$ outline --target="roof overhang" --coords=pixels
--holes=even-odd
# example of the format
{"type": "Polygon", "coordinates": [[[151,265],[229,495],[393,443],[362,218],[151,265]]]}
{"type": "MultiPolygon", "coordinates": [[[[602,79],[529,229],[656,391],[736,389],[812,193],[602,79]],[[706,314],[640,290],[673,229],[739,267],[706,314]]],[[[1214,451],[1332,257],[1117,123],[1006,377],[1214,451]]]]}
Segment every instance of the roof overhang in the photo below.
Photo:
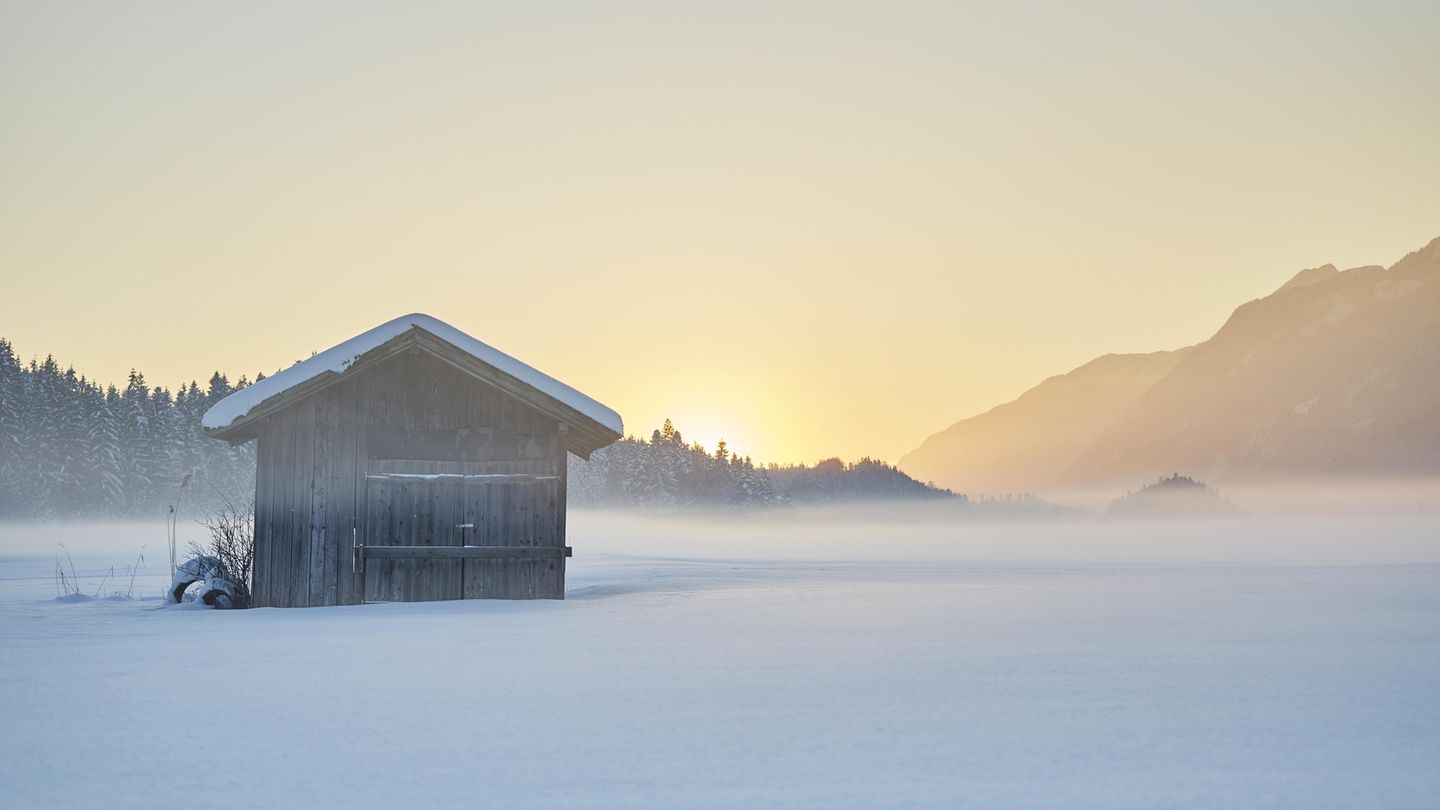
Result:
{"type": "MultiPolygon", "coordinates": [[[[262,429],[266,418],[306,398],[404,353],[424,352],[439,359],[469,377],[516,398],[552,418],[565,428],[567,449],[583,458],[623,437],[619,417],[613,411],[504,355],[498,355],[540,384],[575,396],[570,399],[606,418],[605,423],[521,377],[511,373],[417,324],[360,352],[336,367],[334,363],[309,373],[299,373],[295,382],[276,386],[273,393],[255,390],[291,371],[302,372],[301,366],[324,359],[322,353],[215,404],[205,415],[205,435],[237,444],[254,438],[262,429]],[[248,392],[250,400],[238,415],[227,415],[220,406],[248,392]],[[229,419],[225,424],[211,425],[218,410],[218,419],[229,419]]],[[[344,343],[324,355],[346,347],[344,343]]]]}

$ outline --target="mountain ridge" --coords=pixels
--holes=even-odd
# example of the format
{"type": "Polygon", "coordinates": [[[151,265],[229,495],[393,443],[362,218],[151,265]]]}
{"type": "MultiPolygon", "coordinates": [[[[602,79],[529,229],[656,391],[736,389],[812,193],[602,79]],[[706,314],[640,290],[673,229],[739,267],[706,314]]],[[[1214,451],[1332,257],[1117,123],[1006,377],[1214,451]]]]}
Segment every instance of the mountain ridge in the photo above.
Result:
{"type": "Polygon", "coordinates": [[[1052,376],[1015,399],[937,432],[899,462],[909,473],[961,491],[1055,492],[1060,490],[1128,486],[1178,470],[1222,483],[1363,474],[1424,475],[1440,473],[1440,331],[1440,241],[1438,237],[1387,268],[1370,264],[1341,271],[1329,264],[1302,270],[1269,295],[1239,305],[1211,338],[1186,349],[1142,355],[1105,355],[1062,375],[1052,376]],[[1113,367],[1114,375],[1096,374],[1095,364],[1116,357],[1164,358],[1167,362],[1113,367]],[[1054,382],[1068,379],[1081,398],[1054,382]],[[1024,405],[1045,399],[1043,409],[1024,405]]]}
{"type": "Polygon", "coordinates": [[[1049,377],[1016,399],[959,422],[933,436],[899,461],[899,466],[919,479],[946,483],[949,488],[973,494],[993,494],[1035,490],[1033,468],[1040,464],[1059,474],[1055,461],[1078,461],[1085,440],[1101,431],[1189,351],[1189,347],[1176,350],[1133,354],[1106,354],[1064,374],[1049,377]],[[993,457],[991,474],[981,477],[953,476],[945,472],[944,457],[958,452],[981,453],[993,457]],[[1009,431],[1024,431],[1018,443],[1009,431]],[[1037,423],[1049,429],[1025,428],[1037,423]],[[1077,396],[1081,399],[1079,411],[1074,407],[1077,396]],[[1064,414],[1056,403],[1063,402],[1064,414]],[[973,429],[989,432],[977,435],[973,429]]]}

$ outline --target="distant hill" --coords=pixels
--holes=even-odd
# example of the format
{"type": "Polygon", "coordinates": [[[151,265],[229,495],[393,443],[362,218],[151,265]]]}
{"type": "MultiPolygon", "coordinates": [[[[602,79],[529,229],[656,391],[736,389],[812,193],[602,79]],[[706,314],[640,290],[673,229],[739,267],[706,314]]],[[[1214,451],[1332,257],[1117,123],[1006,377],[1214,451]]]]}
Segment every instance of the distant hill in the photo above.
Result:
{"type": "Polygon", "coordinates": [[[1229,500],[1199,481],[1177,473],[1115,500],[1109,505],[1108,513],[1113,516],[1136,517],[1231,517],[1243,515],[1243,511],[1229,500]]]}
{"type": "Polygon", "coordinates": [[[568,496],[578,506],[660,508],[732,506],[749,507],[774,505],[906,500],[950,500],[964,505],[966,497],[919,482],[892,465],[866,458],[849,464],[834,458],[812,465],[761,466],[729,452],[722,440],[712,454],[698,444],[688,444],[668,419],[663,428],[654,431],[649,441],[631,437],[594,452],[589,462],[570,456],[568,496]]]}
{"type": "Polygon", "coordinates": [[[569,456],[568,498],[572,506],[679,513],[695,509],[747,509],[777,507],[851,507],[867,510],[905,503],[910,515],[952,518],[989,519],[1046,519],[1078,516],[1079,511],[1024,494],[974,498],[918,481],[895,466],[868,457],[848,464],[835,457],[810,465],[761,465],[730,453],[722,441],[712,453],[696,443],[688,443],[669,420],[646,441],[632,436],[596,451],[588,461],[569,456]]]}
{"type": "Polygon", "coordinates": [[[1067,374],[1050,379],[1010,403],[952,426],[901,459],[900,466],[917,477],[969,492],[1046,491],[1132,485],[1180,469],[1194,471],[1210,482],[1245,482],[1354,475],[1440,475],[1440,238],[1389,267],[1370,266],[1341,271],[1330,265],[1302,271],[1271,295],[1241,306],[1212,338],[1190,349],[1149,355],[1108,355],[1067,374]]]}
{"type": "Polygon", "coordinates": [[[1014,401],[958,423],[926,440],[919,448],[900,459],[900,467],[921,480],[929,480],[960,491],[991,494],[1032,492],[1065,482],[1070,468],[1085,454],[1093,440],[1116,423],[1155,383],[1171,371],[1189,349],[1148,354],[1106,355],[1068,373],[1049,378],[1014,401]]]}
{"type": "Polygon", "coordinates": [[[1369,474],[1404,475],[1440,473],[1440,242],[1439,238],[1387,269],[1375,266],[1338,271],[1332,265],[1302,272],[1272,295],[1240,307],[1214,337],[1200,345],[1140,399],[1122,421],[1093,442],[1071,474],[1076,479],[1116,482],[1147,478],[1174,469],[1193,470],[1212,481],[1259,481],[1285,478],[1369,474]]]}
{"type": "Polygon", "coordinates": [[[836,457],[810,466],[769,466],[765,471],[781,499],[796,503],[819,503],[835,501],[941,499],[957,498],[964,501],[964,496],[920,482],[893,466],[870,458],[847,464],[836,457]]]}

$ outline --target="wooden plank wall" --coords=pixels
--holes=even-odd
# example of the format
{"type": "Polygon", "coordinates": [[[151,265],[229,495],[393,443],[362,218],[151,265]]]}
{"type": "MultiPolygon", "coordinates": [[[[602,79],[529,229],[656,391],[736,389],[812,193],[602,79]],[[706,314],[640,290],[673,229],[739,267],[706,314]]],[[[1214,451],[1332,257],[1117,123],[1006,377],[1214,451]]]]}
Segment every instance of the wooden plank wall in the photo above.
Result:
{"type": "Polygon", "coordinates": [[[280,417],[271,420],[260,434],[257,447],[256,556],[252,579],[255,606],[302,606],[311,604],[309,590],[313,572],[310,556],[315,490],[315,423],[316,404],[313,398],[301,402],[280,417]]]}
{"type": "Polygon", "coordinates": [[[257,449],[255,599],[257,607],[355,604],[362,600],[420,600],[460,598],[563,598],[564,560],[371,560],[362,595],[352,569],[352,547],[356,536],[371,545],[564,545],[565,439],[559,425],[517,399],[462,374],[426,353],[401,354],[269,417],[260,430],[257,449]],[[554,480],[531,482],[400,482],[366,477],[388,473],[522,473],[558,476],[554,480]],[[474,530],[458,531],[460,523],[476,523],[474,530]]]}

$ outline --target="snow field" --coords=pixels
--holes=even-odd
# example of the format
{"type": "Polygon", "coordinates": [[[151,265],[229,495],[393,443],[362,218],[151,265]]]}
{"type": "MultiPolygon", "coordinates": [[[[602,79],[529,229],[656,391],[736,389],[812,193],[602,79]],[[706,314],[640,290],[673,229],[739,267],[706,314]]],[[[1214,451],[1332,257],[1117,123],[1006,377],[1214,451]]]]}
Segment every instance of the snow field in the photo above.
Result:
{"type": "Polygon", "coordinates": [[[51,544],[67,535],[82,579],[93,587],[104,566],[126,563],[150,527],[0,527],[0,807],[146,807],[201,802],[212,807],[739,807],[1436,807],[1440,793],[1440,527],[1434,519],[1132,524],[951,524],[929,521],[786,518],[682,522],[571,513],[572,570],[566,602],[465,602],[229,612],[159,607],[163,562],[147,580],[150,600],[55,602],[51,544]]]}

